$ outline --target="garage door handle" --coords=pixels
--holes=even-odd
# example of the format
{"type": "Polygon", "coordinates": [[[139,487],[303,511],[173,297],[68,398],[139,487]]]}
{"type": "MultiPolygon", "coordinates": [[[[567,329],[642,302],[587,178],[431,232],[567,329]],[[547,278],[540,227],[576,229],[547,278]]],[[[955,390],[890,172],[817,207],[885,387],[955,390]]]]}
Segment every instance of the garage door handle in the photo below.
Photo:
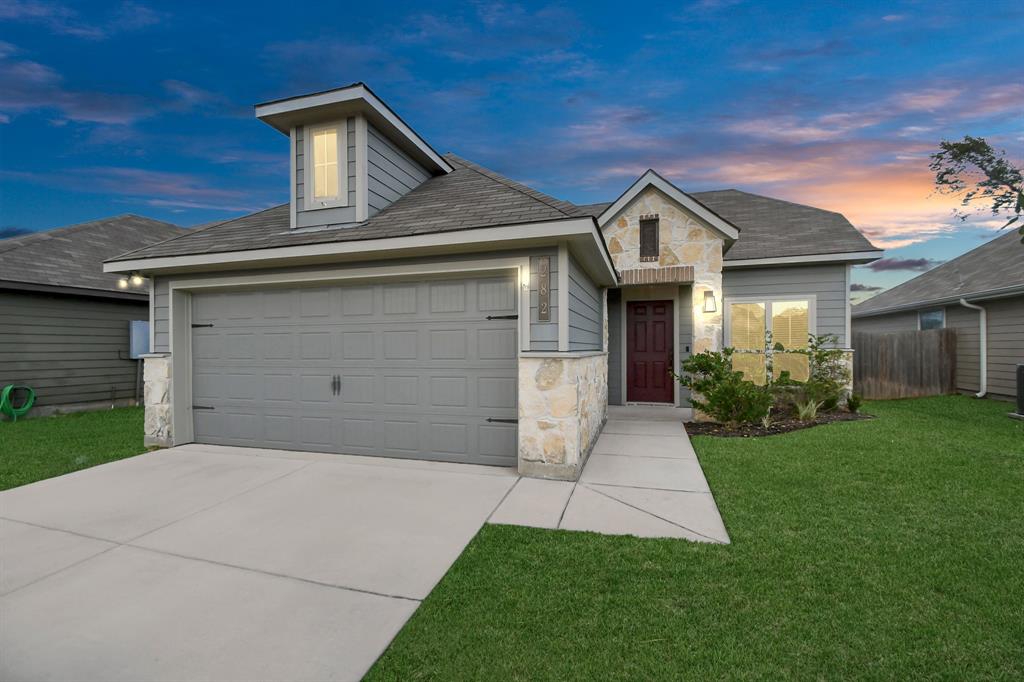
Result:
{"type": "Polygon", "coordinates": [[[512,315],[506,315],[486,316],[486,321],[502,319],[500,320],[518,320],[519,317],[516,313],[512,315]]]}
{"type": "Polygon", "coordinates": [[[331,382],[331,386],[332,394],[337,396],[340,392],[340,377],[337,375],[333,375],[331,382]]]}
{"type": "Polygon", "coordinates": [[[192,408],[194,410],[214,410],[215,408],[216,407],[210,406],[193,405],[192,408]]]}
{"type": "Polygon", "coordinates": [[[491,418],[487,418],[486,421],[492,423],[518,423],[518,419],[513,419],[491,418]]]}

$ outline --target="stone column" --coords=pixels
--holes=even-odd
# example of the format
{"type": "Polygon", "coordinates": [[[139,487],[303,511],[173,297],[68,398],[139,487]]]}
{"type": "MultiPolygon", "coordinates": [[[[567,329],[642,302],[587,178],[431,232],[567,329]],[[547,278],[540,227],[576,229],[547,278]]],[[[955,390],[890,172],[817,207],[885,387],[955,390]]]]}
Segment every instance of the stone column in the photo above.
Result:
{"type": "Polygon", "coordinates": [[[169,353],[154,353],[141,356],[144,363],[144,407],[145,411],[144,430],[144,445],[148,447],[168,447],[173,446],[171,390],[171,358],[169,353]]]}
{"type": "Polygon", "coordinates": [[[519,473],[528,476],[575,481],[578,477],[607,417],[607,352],[519,357],[519,473]]]}

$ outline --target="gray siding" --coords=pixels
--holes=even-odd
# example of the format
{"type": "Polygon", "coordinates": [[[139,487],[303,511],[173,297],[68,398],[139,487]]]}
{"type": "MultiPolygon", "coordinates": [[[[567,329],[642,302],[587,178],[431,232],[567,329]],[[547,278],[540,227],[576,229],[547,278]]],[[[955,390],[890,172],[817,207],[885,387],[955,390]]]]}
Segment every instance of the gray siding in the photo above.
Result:
{"type": "Polygon", "coordinates": [[[148,320],[149,312],[147,303],[107,299],[14,292],[0,292],[0,386],[14,383],[27,385],[34,388],[38,407],[134,398],[137,362],[125,359],[129,351],[129,321],[148,320]]]}
{"type": "Polygon", "coordinates": [[[399,149],[374,128],[367,125],[368,216],[374,215],[429,178],[430,174],[412,158],[399,149]]]}
{"type": "Polygon", "coordinates": [[[558,351],[558,317],[561,313],[558,304],[559,297],[558,268],[558,249],[553,247],[531,256],[531,294],[530,315],[531,351],[558,351]],[[550,321],[541,323],[538,318],[538,258],[542,255],[548,255],[550,263],[550,321]]]}
{"type": "MultiPolygon", "coordinates": [[[[692,290],[690,286],[680,287],[679,294],[679,351],[680,357],[676,359],[676,366],[673,371],[679,373],[681,361],[691,356],[693,329],[692,300],[692,290]]],[[[679,407],[690,407],[690,390],[680,385],[679,390],[679,407]]]]}
{"type": "Polygon", "coordinates": [[[308,227],[351,223],[355,222],[355,204],[356,200],[355,183],[356,170],[355,157],[355,137],[354,118],[348,118],[347,123],[348,205],[343,207],[309,210],[304,210],[305,184],[305,130],[303,126],[296,129],[295,161],[296,173],[296,227],[308,227]]]}
{"type": "Polygon", "coordinates": [[[918,315],[916,311],[905,311],[897,313],[863,318],[853,318],[852,327],[855,332],[878,333],[883,333],[918,330],[918,315]]]}
{"type": "Polygon", "coordinates": [[[568,259],[569,270],[568,277],[569,292],[568,301],[568,342],[570,351],[602,350],[603,316],[602,312],[603,304],[601,291],[581,268],[571,253],[568,259]]]}
{"type": "MultiPolygon", "coordinates": [[[[987,312],[988,391],[991,396],[1013,398],[1016,394],[1016,365],[1024,362],[1024,296],[980,302],[987,312]]],[[[956,384],[958,391],[977,392],[980,388],[980,349],[979,312],[959,305],[945,306],[946,328],[957,329],[956,384]]],[[[917,310],[853,319],[854,330],[866,332],[879,333],[917,330],[917,310]]]]}
{"type": "Polygon", "coordinates": [[[849,342],[846,335],[846,310],[848,294],[846,279],[846,265],[821,265],[741,269],[726,269],[723,273],[723,292],[726,299],[733,297],[759,297],[772,298],[814,295],[816,299],[816,334],[836,334],[839,345],[845,347],[849,342]]]}
{"type": "Polygon", "coordinates": [[[622,366],[622,306],[621,289],[610,289],[608,293],[609,350],[608,355],[608,404],[623,405],[622,366]]]}
{"type": "MultiPolygon", "coordinates": [[[[492,256],[501,258],[529,256],[531,260],[530,309],[532,351],[557,350],[558,313],[557,296],[557,247],[514,251],[494,252],[492,256]],[[551,321],[543,323],[537,321],[537,291],[536,258],[541,255],[548,255],[551,261],[551,321]]],[[[169,283],[174,276],[156,278],[154,285],[155,296],[154,305],[154,352],[169,352],[169,283]]],[[[297,273],[324,270],[324,265],[295,268],[280,268],[263,270],[231,271],[212,273],[191,273],[180,276],[185,279],[197,276],[226,277],[287,272],[297,273]]],[[[436,262],[440,260],[452,261],[481,259],[481,254],[466,254],[441,257],[409,259],[400,262],[411,264],[436,262]]],[[[351,265],[359,268],[376,265],[394,265],[400,261],[391,260],[386,262],[362,262],[351,265]]]]}

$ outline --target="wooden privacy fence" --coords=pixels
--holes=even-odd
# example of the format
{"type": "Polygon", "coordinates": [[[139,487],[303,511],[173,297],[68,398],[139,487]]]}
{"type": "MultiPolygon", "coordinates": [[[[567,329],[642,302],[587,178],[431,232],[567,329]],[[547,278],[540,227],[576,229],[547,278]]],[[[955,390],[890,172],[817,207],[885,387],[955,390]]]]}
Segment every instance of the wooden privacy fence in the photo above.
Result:
{"type": "Polygon", "coordinates": [[[956,329],[938,329],[937,330],[878,333],[853,332],[854,362],[854,391],[867,399],[889,399],[948,394],[955,392],[956,353],[956,329]]]}

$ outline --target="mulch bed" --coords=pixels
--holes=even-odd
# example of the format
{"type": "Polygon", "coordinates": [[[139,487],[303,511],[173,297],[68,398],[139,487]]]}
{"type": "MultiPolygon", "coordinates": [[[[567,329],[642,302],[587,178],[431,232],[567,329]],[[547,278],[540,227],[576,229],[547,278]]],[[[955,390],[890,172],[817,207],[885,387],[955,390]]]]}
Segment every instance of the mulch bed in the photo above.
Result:
{"type": "Polygon", "coordinates": [[[812,421],[801,421],[794,415],[779,415],[773,418],[767,429],[760,424],[742,424],[735,427],[711,422],[691,422],[686,424],[686,431],[690,436],[703,435],[721,437],[753,437],[774,435],[830,423],[873,419],[871,415],[859,413],[853,413],[843,410],[821,413],[812,421]]]}

